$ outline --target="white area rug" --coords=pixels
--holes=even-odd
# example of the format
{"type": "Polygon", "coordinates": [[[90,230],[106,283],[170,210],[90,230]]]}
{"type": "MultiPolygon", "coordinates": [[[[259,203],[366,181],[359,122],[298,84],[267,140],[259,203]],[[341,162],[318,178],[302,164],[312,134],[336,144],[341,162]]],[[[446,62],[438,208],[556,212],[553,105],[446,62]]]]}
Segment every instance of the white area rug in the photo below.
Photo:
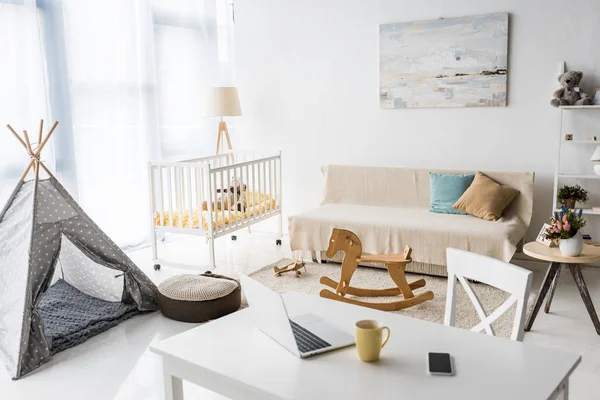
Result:
{"type": "MultiPolygon", "coordinates": [[[[249,275],[254,279],[275,291],[281,293],[295,291],[318,296],[321,289],[326,287],[319,282],[320,276],[327,276],[335,281],[339,281],[340,264],[332,263],[322,264],[306,263],[306,271],[297,279],[293,273],[288,273],[278,277],[274,276],[273,267],[288,264],[291,260],[284,259],[259,270],[249,275]]],[[[407,273],[407,279],[409,283],[421,278],[425,279],[427,283],[425,287],[415,290],[415,293],[430,290],[436,295],[434,299],[407,309],[393,312],[415,318],[443,324],[446,300],[447,282],[446,278],[407,273]]],[[[352,278],[351,285],[356,287],[377,289],[382,288],[395,287],[386,270],[366,267],[359,267],[352,278]]],[[[457,298],[456,325],[461,328],[469,329],[481,321],[461,284],[457,283],[457,298]]],[[[510,295],[496,288],[480,283],[471,283],[473,289],[488,314],[502,304],[510,295]]],[[[492,325],[497,337],[510,337],[513,323],[515,306],[513,306],[492,325]]],[[[363,297],[357,299],[374,302],[384,302],[389,301],[398,297],[377,297],[369,298],[363,297]]],[[[528,302],[527,315],[532,311],[537,293],[532,291],[528,302]]]]}

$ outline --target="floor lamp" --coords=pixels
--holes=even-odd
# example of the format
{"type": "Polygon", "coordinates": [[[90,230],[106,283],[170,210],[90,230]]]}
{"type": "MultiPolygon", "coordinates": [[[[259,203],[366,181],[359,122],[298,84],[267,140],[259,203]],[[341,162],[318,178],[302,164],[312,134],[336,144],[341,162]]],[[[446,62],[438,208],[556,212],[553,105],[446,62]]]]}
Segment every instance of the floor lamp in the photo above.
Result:
{"type": "Polygon", "coordinates": [[[220,121],[218,127],[218,131],[216,149],[216,154],[220,155],[221,149],[225,147],[225,140],[230,152],[232,147],[227,125],[223,117],[230,116],[241,116],[241,109],[237,89],[236,87],[216,87],[211,89],[207,105],[208,107],[206,116],[216,117],[220,117],[220,121]]]}

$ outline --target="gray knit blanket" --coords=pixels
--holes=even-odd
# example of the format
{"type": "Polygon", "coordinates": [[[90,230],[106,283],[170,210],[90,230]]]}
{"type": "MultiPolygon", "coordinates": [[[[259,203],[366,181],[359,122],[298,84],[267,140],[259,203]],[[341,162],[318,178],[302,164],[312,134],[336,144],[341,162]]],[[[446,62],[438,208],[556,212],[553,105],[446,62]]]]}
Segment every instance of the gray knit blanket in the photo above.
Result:
{"type": "Polygon", "coordinates": [[[140,313],[135,304],[126,304],[119,302],[109,302],[85,294],[61,279],[49,288],[43,296],[38,307],[44,326],[45,334],[51,345],[51,353],[54,354],[84,342],[90,338],[103,332],[140,313]]]}

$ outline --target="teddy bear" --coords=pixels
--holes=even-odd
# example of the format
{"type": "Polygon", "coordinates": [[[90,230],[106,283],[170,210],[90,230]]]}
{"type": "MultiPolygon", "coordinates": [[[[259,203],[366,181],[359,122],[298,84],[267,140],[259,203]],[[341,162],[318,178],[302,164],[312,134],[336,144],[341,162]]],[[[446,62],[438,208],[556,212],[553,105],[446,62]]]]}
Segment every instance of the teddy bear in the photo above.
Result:
{"type": "Polygon", "coordinates": [[[594,103],[590,96],[580,89],[579,84],[582,78],[583,73],[579,71],[569,71],[558,76],[558,80],[561,84],[562,88],[554,92],[553,97],[550,104],[555,107],[563,106],[582,105],[590,105],[594,103]]]}
{"type": "MultiPolygon", "coordinates": [[[[217,189],[217,193],[224,193],[216,198],[216,206],[218,211],[227,210],[232,210],[245,211],[246,207],[246,201],[247,201],[245,193],[247,188],[247,185],[238,179],[232,179],[232,180],[228,188],[222,189],[217,189]]],[[[202,207],[203,211],[208,211],[207,201],[203,201],[202,207]]],[[[214,211],[215,205],[213,202],[212,208],[214,211]]]]}

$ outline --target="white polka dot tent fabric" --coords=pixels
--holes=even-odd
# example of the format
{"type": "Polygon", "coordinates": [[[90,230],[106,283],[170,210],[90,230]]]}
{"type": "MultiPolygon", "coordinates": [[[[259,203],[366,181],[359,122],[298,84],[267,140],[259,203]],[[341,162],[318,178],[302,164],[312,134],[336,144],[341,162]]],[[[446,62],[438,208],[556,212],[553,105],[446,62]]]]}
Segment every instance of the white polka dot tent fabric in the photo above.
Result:
{"type": "Polygon", "coordinates": [[[43,318],[39,308],[40,302],[50,286],[57,281],[65,282],[86,295],[96,299],[135,305],[140,312],[157,310],[157,288],[115,243],[111,241],[85,213],[56,179],[52,177],[44,180],[38,179],[19,183],[0,215],[0,310],[0,354],[9,372],[16,379],[32,371],[48,360],[52,354],[52,344],[46,335],[43,318]]]}

